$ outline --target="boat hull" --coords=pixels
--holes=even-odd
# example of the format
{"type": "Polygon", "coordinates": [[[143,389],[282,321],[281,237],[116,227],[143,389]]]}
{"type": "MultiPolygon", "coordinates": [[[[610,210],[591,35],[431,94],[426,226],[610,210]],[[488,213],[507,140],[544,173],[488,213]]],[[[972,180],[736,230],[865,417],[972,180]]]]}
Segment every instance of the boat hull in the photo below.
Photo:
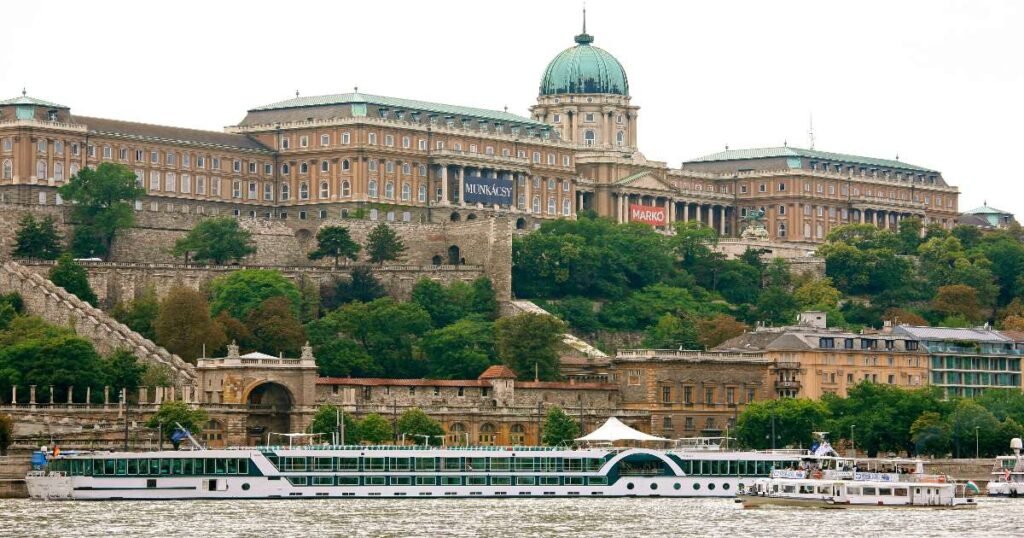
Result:
{"type": "Polygon", "coordinates": [[[834,502],[831,498],[827,499],[815,499],[739,494],[736,500],[746,509],[752,509],[770,506],[795,507],[821,509],[961,509],[975,509],[978,505],[972,501],[959,504],[947,505],[899,504],[834,502]]]}

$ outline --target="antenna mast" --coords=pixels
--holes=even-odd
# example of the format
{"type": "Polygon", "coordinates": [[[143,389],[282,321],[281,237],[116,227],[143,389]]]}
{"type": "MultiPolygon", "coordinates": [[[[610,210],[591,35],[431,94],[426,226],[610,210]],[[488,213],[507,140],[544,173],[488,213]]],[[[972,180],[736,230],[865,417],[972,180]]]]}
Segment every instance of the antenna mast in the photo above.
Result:
{"type": "Polygon", "coordinates": [[[813,126],[813,113],[811,113],[809,117],[809,129],[808,133],[809,141],[809,149],[814,149],[815,145],[815,138],[813,126]]]}

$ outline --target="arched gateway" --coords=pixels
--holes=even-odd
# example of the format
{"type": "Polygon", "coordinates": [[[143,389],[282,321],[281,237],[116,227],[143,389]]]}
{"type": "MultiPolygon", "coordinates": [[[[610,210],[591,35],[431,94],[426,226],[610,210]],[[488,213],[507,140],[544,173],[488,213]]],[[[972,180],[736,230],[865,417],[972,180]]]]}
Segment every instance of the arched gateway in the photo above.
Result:
{"type": "Polygon", "coordinates": [[[226,445],[251,445],[267,443],[269,433],[303,432],[315,411],[315,391],[317,371],[311,348],[304,346],[301,358],[283,358],[257,352],[241,355],[237,345],[231,344],[226,357],[198,359],[196,370],[198,378],[199,400],[208,410],[212,419],[223,425],[223,437],[226,445]]]}

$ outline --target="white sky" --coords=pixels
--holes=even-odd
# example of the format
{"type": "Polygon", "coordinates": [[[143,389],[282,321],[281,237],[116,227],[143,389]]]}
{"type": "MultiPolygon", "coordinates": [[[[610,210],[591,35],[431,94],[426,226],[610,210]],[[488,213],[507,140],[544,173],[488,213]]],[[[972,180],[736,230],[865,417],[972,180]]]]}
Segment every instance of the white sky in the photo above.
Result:
{"type": "MultiPolygon", "coordinates": [[[[639,146],[646,156],[678,167],[681,161],[730,147],[807,146],[808,117],[813,113],[817,149],[890,158],[941,170],[949,183],[961,187],[961,210],[983,202],[1024,216],[1024,173],[1020,127],[1024,122],[1024,1],[703,1],[669,2],[589,0],[588,31],[626,67],[634,104],[640,105],[639,146]]],[[[30,95],[70,106],[72,113],[213,130],[238,122],[250,108],[294,96],[348,92],[357,84],[362,92],[528,113],[546,64],[579,33],[581,2],[561,0],[472,1],[228,2],[13,2],[4,4],[0,37],[0,98],[13,97],[26,85],[30,95]]]]}

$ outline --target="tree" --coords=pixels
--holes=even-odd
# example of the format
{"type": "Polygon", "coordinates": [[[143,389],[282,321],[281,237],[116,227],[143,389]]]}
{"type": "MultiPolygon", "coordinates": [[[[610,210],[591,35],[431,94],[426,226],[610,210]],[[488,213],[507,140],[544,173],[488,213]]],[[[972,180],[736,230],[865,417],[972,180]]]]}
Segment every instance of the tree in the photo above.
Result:
{"type": "Polygon", "coordinates": [[[921,414],[913,423],[910,430],[911,439],[915,446],[916,454],[935,457],[944,457],[950,453],[950,431],[947,423],[938,412],[930,411],[921,414]]]}
{"type": "Polygon", "coordinates": [[[7,448],[13,443],[13,420],[11,416],[7,414],[0,413],[0,455],[6,455],[7,448]]]}
{"type": "Polygon", "coordinates": [[[344,422],[344,438],[341,444],[346,445],[353,445],[358,443],[361,439],[358,428],[359,424],[351,414],[342,413],[339,408],[331,404],[324,404],[319,407],[314,415],[310,425],[307,430],[308,433],[320,433],[331,439],[337,439],[337,435],[341,433],[339,429],[339,422],[344,422]]]}
{"type": "Polygon", "coordinates": [[[153,324],[157,343],[194,365],[197,358],[203,354],[204,348],[209,352],[219,348],[227,342],[223,328],[211,319],[208,303],[202,294],[190,288],[178,287],[171,289],[160,305],[160,311],[153,324]]]}
{"type": "Polygon", "coordinates": [[[184,256],[187,262],[191,254],[191,259],[197,262],[206,262],[210,261],[217,265],[222,265],[228,260],[239,261],[243,258],[256,252],[256,248],[252,240],[252,234],[247,230],[241,228],[237,219],[230,217],[216,217],[203,220],[198,224],[184,237],[176,241],[171,253],[176,256],[184,256]]]}
{"type": "Polygon", "coordinates": [[[226,344],[231,343],[235,343],[245,350],[254,350],[253,337],[251,332],[246,325],[239,320],[233,317],[226,310],[220,312],[217,316],[213,318],[213,323],[219,327],[225,336],[225,344],[215,349],[216,356],[221,356],[226,353],[226,344]]]}
{"type": "Polygon", "coordinates": [[[56,260],[61,255],[61,237],[56,228],[53,218],[48,215],[40,222],[36,221],[33,215],[29,212],[19,222],[19,227],[16,232],[15,245],[12,256],[18,258],[49,260],[56,260]]]}
{"type": "Polygon", "coordinates": [[[887,309],[882,316],[883,321],[888,321],[894,326],[902,324],[916,326],[929,326],[928,321],[920,315],[912,311],[900,308],[891,307],[887,309]]]}
{"type": "Polygon", "coordinates": [[[968,457],[973,457],[977,451],[979,456],[989,456],[1004,450],[1008,445],[1010,439],[1000,440],[1000,423],[995,416],[976,401],[969,399],[961,399],[956,402],[955,407],[948,418],[951,441],[955,458],[968,457]]]}
{"type": "Polygon", "coordinates": [[[72,206],[72,217],[77,223],[73,245],[75,255],[81,257],[108,256],[117,231],[133,226],[134,220],[133,202],[145,195],[145,189],[139,185],[134,171],[127,166],[103,161],[95,170],[89,167],[83,168],[65,184],[58,188],[58,194],[72,206]]]}
{"type": "Polygon", "coordinates": [[[371,262],[376,263],[397,260],[406,249],[405,245],[394,230],[389,226],[382,222],[373,228],[368,234],[366,244],[366,250],[369,255],[371,262]]]}
{"type": "Polygon", "coordinates": [[[847,398],[830,398],[825,401],[834,418],[831,428],[839,437],[849,440],[848,434],[852,425],[855,429],[856,447],[873,457],[880,452],[905,452],[912,455],[916,445],[912,437],[911,429],[915,420],[925,412],[944,412],[944,404],[938,391],[933,387],[914,390],[908,390],[892,385],[865,381],[848,388],[847,398]]]}
{"type": "Polygon", "coordinates": [[[799,307],[806,310],[813,309],[833,309],[837,307],[842,295],[836,288],[832,286],[832,280],[827,277],[808,281],[795,289],[793,295],[799,307]]]}
{"type": "Polygon", "coordinates": [[[199,433],[209,420],[207,412],[200,408],[193,408],[183,401],[177,400],[170,400],[162,403],[156,413],[147,420],[146,426],[150,428],[162,428],[161,435],[172,443],[174,450],[178,449],[179,443],[172,438],[179,425],[193,434],[199,433]]]}
{"type": "Polygon", "coordinates": [[[383,368],[358,344],[352,340],[345,338],[336,338],[314,348],[316,361],[320,375],[324,377],[380,377],[385,375],[383,368]]]}
{"type": "Polygon", "coordinates": [[[385,441],[394,440],[394,432],[392,423],[379,414],[375,413],[371,413],[359,420],[358,430],[362,442],[374,445],[385,443],[385,441]]]}
{"type": "Polygon", "coordinates": [[[57,265],[52,268],[49,273],[49,278],[54,284],[63,288],[70,293],[77,296],[84,301],[94,306],[98,305],[98,299],[89,284],[87,271],[67,254],[63,254],[59,259],[57,265]]]}
{"type": "Polygon", "coordinates": [[[763,291],[756,303],[756,309],[759,317],[763,321],[779,324],[786,324],[792,321],[797,313],[798,305],[793,295],[781,287],[773,286],[763,291]]]}
{"type": "Polygon", "coordinates": [[[471,313],[480,315],[488,320],[493,320],[497,318],[498,314],[498,303],[492,281],[486,277],[479,277],[471,282],[471,291],[468,300],[467,310],[471,313]]]}
{"type": "Polygon", "coordinates": [[[331,285],[323,285],[320,290],[321,304],[324,310],[333,310],[344,304],[354,301],[369,302],[387,295],[385,287],[374,275],[370,267],[360,265],[353,268],[349,279],[340,278],[331,285]]]}
{"type": "Polygon", "coordinates": [[[84,401],[88,386],[98,391],[106,383],[106,365],[89,341],[77,336],[68,328],[53,326],[38,318],[31,316],[18,316],[12,320],[6,330],[0,333],[0,390],[9,394],[11,385],[25,386],[36,385],[42,389],[37,395],[38,401],[66,402],[69,388],[74,387],[74,400],[80,402],[84,401]],[[52,394],[47,390],[51,386],[55,387],[52,394]]]}
{"type": "Polygon", "coordinates": [[[463,305],[453,300],[445,287],[439,282],[423,277],[414,285],[411,296],[412,301],[424,309],[430,317],[434,327],[444,327],[463,317],[466,313],[463,305]]]}
{"type": "Polygon", "coordinates": [[[542,429],[542,444],[548,446],[572,445],[580,435],[580,427],[578,423],[567,415],[560,407],[554,406],[549,409],[545,417],[542,429]]]}
{"type": "Polygon", "coordinates": [[[954,284],[956,285],[941,286],[932,301],[932,308],[938,312],[947,316],[960,316],[966,319],[970,324],[977,324],[985,318],[985,313],[978,299],[977,290],[967,285],[954,284]]]}
{"type": "Polygon", "coordinates": [[[567,297],[557,302],[547,303],[541,306],[564,321],[578,333],[589,334],[596,333],[602,326],[594,309],[594,302],[584,297],[567,297]]]}
{"type": "Polygon", "coordinates": [[[923,229],[922,221],[917,217],[911,217],[903,219],[899,222],[897,235],[899,243],[899,254],[908,255],[916,253],[917,249],[921,242],[921,233],[923,229]]]}
{"type": "Polygon", "coordinates": [[[147,367],[139,363],[137,357],[127,350],[117,350],[105,360],[106,380],[106,384],[116,389],[124,388],[130,393],[136,390],[140,385],[143,376],[147,367]]]}
{"type": "Polygon", "coordinates": [[[305,330],[296,317],[287,298],[283,296],[275,296],[266,300],[256,308],[250,311],[246,319],[246,324],[252,335],[254,345],[261,351],[280,352],[292,357],[297,357],[301,347],[307,338],[305,330]]]}
{"type": "Polygon", "coordinates": [[[697,326],[698,342],[708,350],[730,339],[741,335],[749,329],[747,325],[738,321],[734,317],[724,314],[717,314],[710,318],[703,318],[697,321],[697,326]]]}
{"type": "Polygon", "coordinates": [[[276,270],[244,269],[213,280],[211,287],[211,312],[215,315],[225,310],[236,319],[245,319],[249,312],[271,297],[282,296],[288,299],[294,314],[298,316],[301,303],[301,295],[297,286],[276,270]]]}
{"type": "Polygon", "coordinates": [[[697,326],[692,317],[687,315],[679,316],[667,313],[660,317],[656,324],[648,327],[644,339],[644,346],[649,348],[664,349],[698,349],[700,345],[700,335],[697,326]]]}
{"type": "Polygon", "coordinates": [[[135,332],[150,340],[156,340],[154,324],[159,312],[159,302],[154,288],[148,286],[140,296],[127,303],[118,303],[111,312],[111,316],[135,332]]]}
{"type": "Polygon", "coordinates": [[[334,258],[334,267],[338,269],[340,257],[354,261],[358,259],[358,254],[361,248],[351,237],[348,229],[342,226],[327,226],[320,229],[316,236],[318,248],[308,254],[310,260],[318,260],[327,257],[334,258]]]}
{"type": "Polygon", "coordinates": [[[411,408],[402,413],[397,422],[398,431],[400,435],[404,435],[406,439],[412,439],[416,444],[435,445],[440,444],[445,432],[440,423],[430,417],[419,408],[411,408]]]}
{"type": "Polygon", "coordinates": [[[599,313],[599,318],[606,327],[625,330],[642,330],[656,323],[665,313],[681,316],[699,313],[707,307],[689,290],[662,284],[654,284],[636,292],[623,300],[606,304],[599,313]]]}
{"type": "Polygon", "coordinates": [[[428,373],[430,377],[440,379],[475,379],[486,369],[497,362],[495,354],[494,323],[463,318],[448,326],[430,331],[423,336],[419,343],[419,347],[427,359],[428,373]]]}
{"type": "Polygon", "coordinates": [[[495,339],[497,355],[501,362],[508,366],[522,379],[528,379],[536,375],[542,380],[555,380],[559,378],[559,355],[558,351],[565,328],[564,323],[551,315],[531,313],[522,313],[513,316],[501,318],[495,323],[495,339]]]}
{"type": "Polygon", "coordinates": [[[390,298],[382,298],[368,303],[352,302],[325,316],[325,323],[334,324],[335,332],[356,342],[383,369],[385,377],[398,378],[421,378],[426,373],[426,361],[414,356],[413,349],[419,338],[431,328],[429,315],[418,305],[413,303],[399,303],[390,298]]]}
{"type": "Polygon", "coordinates": [[[684,267],[693,267],[706,258],[712,253],[711,248],[718,243],[718,235],[714,229],[699,222],[692,221],[681,224],[676,223],[674,241],[674,245],[684,267]]]}
{"type": "Polygon", "coordinates": [[[828,415],[828,410],[822,402],[802,398],[787,398],[752,402],[738,417],[735,432],[738,441],[746,447],[758,449],[779,448],[790,446],[809,447],[813,441],[813,432],[822,430],[828,415]]]}

